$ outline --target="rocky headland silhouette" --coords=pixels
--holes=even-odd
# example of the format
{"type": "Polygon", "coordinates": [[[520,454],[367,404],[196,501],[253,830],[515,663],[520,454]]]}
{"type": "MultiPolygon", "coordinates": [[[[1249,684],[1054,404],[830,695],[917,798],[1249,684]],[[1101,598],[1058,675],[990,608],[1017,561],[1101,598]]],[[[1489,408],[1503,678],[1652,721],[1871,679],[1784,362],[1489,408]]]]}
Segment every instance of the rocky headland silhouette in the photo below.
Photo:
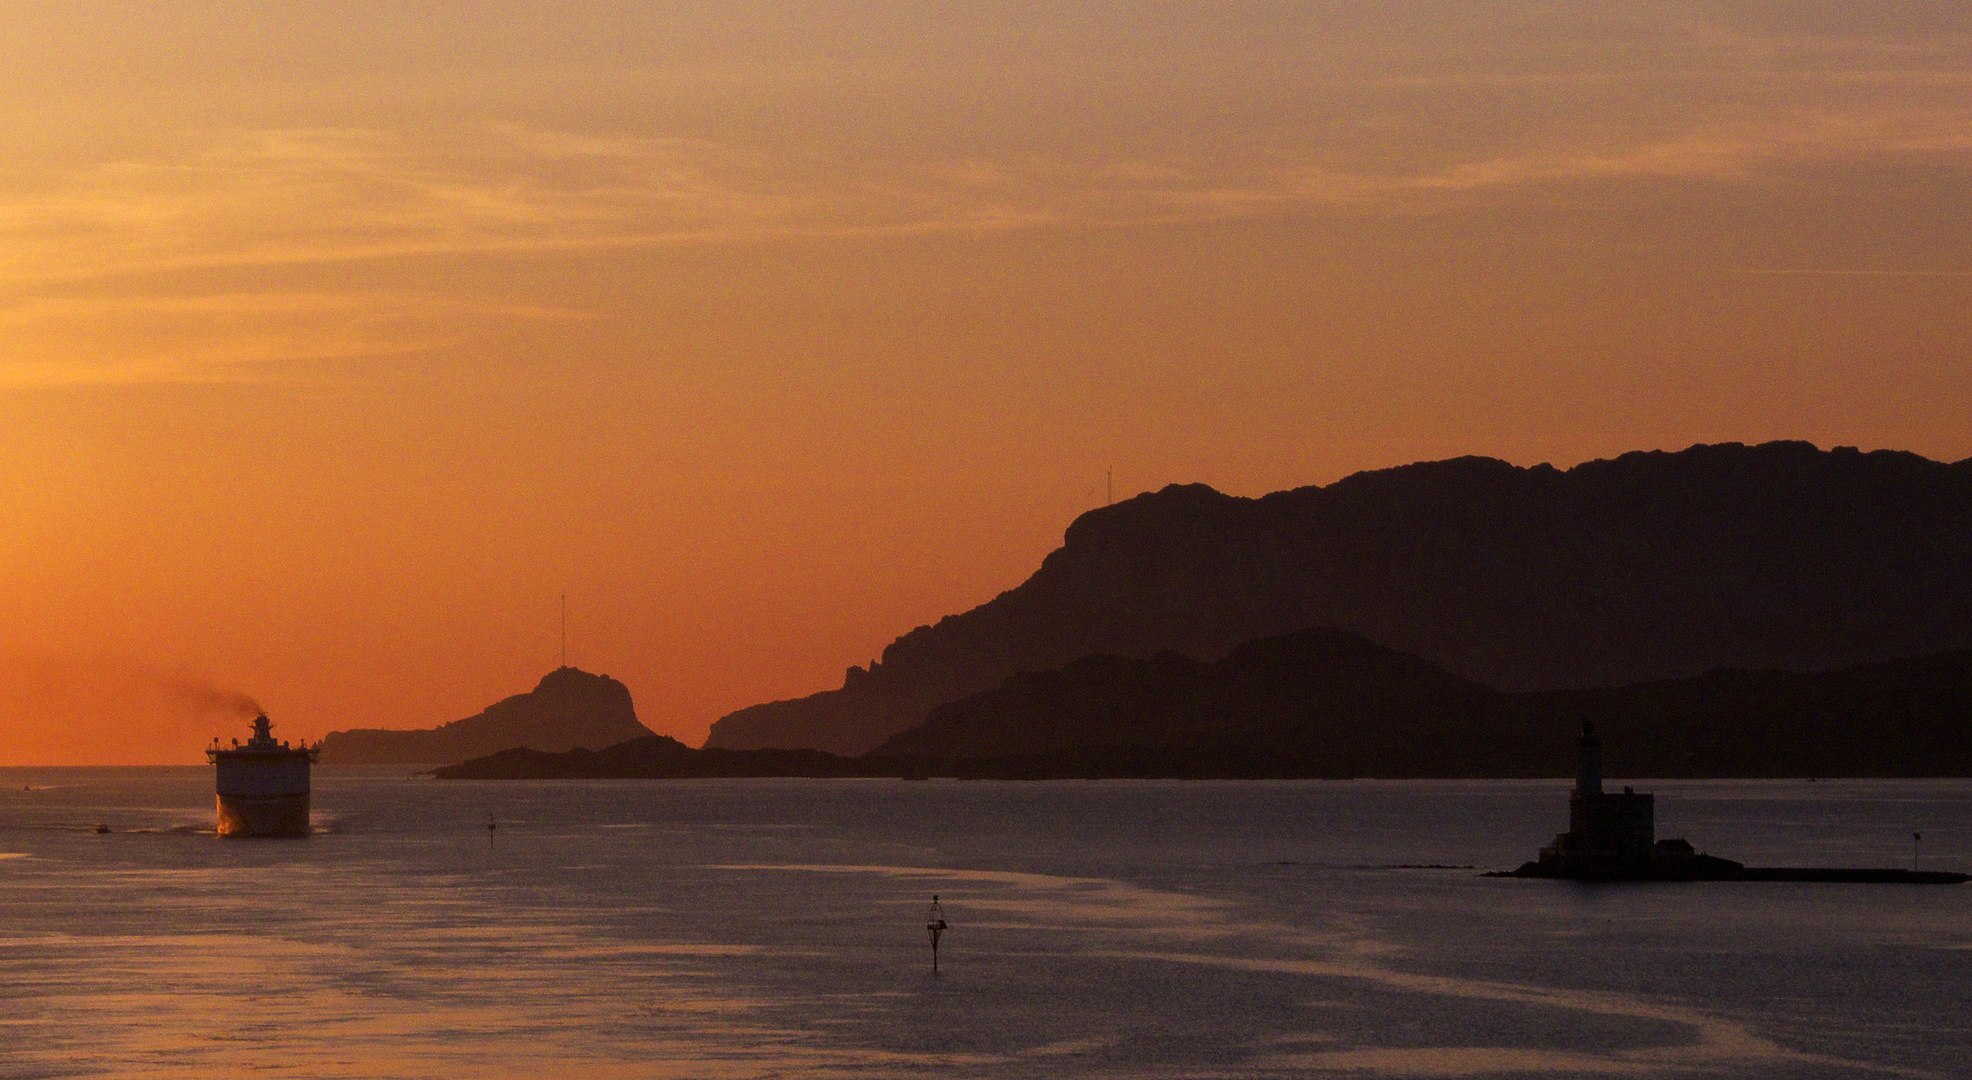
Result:
{"type": "Polygon", "coordinates": [[[326,764],[451,764],[517,747],[530,747],[545,751],[564,751],[579,747],[603,747],[654,734],[637,719],[629,688],[613,678],[563,666],[545,675],[532,691],[503,699],[476,715],[427,730],[357,729],[331,732],[321,741],[321,761],[326,764]]]}
{"type": "Polygon", "coordinates": [[[1717,669],[1817,671],[1972,647],[1972,460],[1946,465],[1911,453],[1781,443],[1699,445],[1679,452],[1636,452],[1563,470],[1469,457],[1356,474],[1331,484],[1238,499],[1202,485],[1174,486],[1083,514],[1029,580],[983,605],[898,637],[869,668],[851,667],[840,689],[734,711],[713,725],[707,748],[813,748],[858,755],[923,722],[939,707],[996,687],[1020,672],[1050,672],[1096,654],[1148,660],[1168,651],[1202,664],[1223,660],[1241,643],[1323,625],[1427,660],[1450,674],[1505,691],[1559,691],[1684,679],[1717,669]]]}
{"type": "Polygon", "coordinates": [[[446,778],[801,776],[944,777],[988,779],[1121,778],[1527,778],[1569,775],[1575,768],[1569,735],[1587,718],[1623,746],[1629,775],[1659,777],[1903,777],[1972,775],[1972,650],[1816,672],[1718,670],[1695,677],[1580,690],[1500,691],[1342,630],[1322,628],[1247,642],[1214,664],[1167,652],[1148,658],[1096,655],[1052,671],[1015,675],[996,688],[937,708],[925,723],[856,758],[812,750],[692,748],[657,735],[592,752],[509,751],[436,771],[446,778]]]}

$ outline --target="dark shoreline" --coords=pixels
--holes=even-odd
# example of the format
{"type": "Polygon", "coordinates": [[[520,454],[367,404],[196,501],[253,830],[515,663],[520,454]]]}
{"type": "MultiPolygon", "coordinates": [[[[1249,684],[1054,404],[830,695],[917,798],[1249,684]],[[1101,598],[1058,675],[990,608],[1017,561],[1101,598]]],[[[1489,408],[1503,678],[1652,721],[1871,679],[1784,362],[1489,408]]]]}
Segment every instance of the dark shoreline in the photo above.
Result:
{"type": "Polygon", "coordinates": [[[1908,870],[1892,868],[1750,867],[1738,866],[1693,874],[1657,872],[1647,869],[1576,873],[1550,872],[1536,863],[1528,863],[1513,871],[1494,871],[1482,876],[1501,878],[1533,878],[1591,883],[1686,882],[1780,882],[1890,884],[1960,884],[1972,880],[1972,875],[1956,872],[1908,870]]]}
{"type": "MultiPolygon", "coordinates": [[[[447,780],[782,778],[1017,780],[1178,779],[1195,780],[1560,780],[1567,774],[1538,761],[1518,770],[1419,766],[1362,771],[1299,757],[1234,748],[1178,749],[1121,745],[1080,747],[1040,754],[951,759],[928,756],[841,756],[818,750],[692,748],[664,736],[648,736],[598,750],[576,749],[556,754],[522,747],[428,770],[431,776],[447,780]]],[[[1963,773],[1923,774],[1876,771],[1840,775],[1741,770],[1651,772],[1651,779],[1743,780],[1962,779],[1963,773]]]]}

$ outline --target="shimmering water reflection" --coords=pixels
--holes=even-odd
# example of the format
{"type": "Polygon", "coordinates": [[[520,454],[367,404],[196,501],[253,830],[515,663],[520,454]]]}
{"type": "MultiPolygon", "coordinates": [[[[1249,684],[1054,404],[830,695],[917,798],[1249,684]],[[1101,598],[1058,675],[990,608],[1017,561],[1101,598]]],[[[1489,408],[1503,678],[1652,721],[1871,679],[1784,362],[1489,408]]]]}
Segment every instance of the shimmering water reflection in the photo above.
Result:
{"type": "MultiPolygon", "coordinates": [[[[207,770],[0,770],[0,1076],[596,1077],[1542,1075],[1959,1076],[1972,1044],[1972,888],[1716,884],[1583,887],[1400,865],[1512,866],[1561,825],[1566,783],[1126,783],[973,784],[854,781],[460,784],[411,779],[394,770],[321,770],[315,798],[318,835],[304,841],[221,841],[213,836],[207,770]],[[932,975],[921,917],[935,891],[953,925],[932,975]]],[[[1658,782],[1663,831],[1749,862],[1908,865],[1911,831],[1922,831],[1927,865],[1972,866],[1972,783],[1658,782]]]]}

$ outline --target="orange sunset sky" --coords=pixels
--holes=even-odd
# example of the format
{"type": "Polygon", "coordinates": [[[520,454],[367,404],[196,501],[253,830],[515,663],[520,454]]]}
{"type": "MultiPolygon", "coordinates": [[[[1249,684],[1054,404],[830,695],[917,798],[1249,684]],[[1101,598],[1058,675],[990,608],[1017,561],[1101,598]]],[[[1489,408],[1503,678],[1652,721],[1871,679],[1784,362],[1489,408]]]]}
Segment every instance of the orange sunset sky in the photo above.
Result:
{"type": "Polygon", "coordinates": [[[1628,450],[1781,438],[1972,456],[1972,4],[1908,3],[740,3],[59,3],[0,3],[0,764],[194,762],[209,736],[245,731],[212,707],[233,690],[256,695],[290,738],[351,726],[431,727],[528,688],[557,662],[558,595],[569,596],[571,662],[628,682],[646,724],[693,744],[729,709],[831,687],[898,634],[1021,582],[1115,471],[1117,497],[1191,480],[1250,496],[1372,468],[1469,453],[1564,465],[1628,450]]]}

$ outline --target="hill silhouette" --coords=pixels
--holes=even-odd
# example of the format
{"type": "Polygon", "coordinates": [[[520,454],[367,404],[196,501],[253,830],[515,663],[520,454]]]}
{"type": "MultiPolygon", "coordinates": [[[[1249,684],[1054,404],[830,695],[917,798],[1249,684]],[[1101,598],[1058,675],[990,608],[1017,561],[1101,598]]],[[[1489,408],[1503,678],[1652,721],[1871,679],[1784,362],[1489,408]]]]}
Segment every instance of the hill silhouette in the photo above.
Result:
{"type": "Polygon", "coordinates": [[[1214,665],[1168,651],[1146,659],[1094,654],[1053,671],[1014,675],[1001,686],[934,709],[924,724],[893,737],[871,753],[876,756],[916,756],[947,760],[1012,757],[1096,747],[1123,747],[1204,750],[1233,746],[1265,756],[1298,754],[1310,733],[1341,737],[1346,742],[1416,713],[1471,713],[1473,704],[1500,696],[1492,688],[1454,676],[1418,657],[1384,648],[1347,632],[1325,628],[1248,642],[1214,665]]]}
{"type": "Polygon", "coordinates": [[[935,707],[997,686],[1016,673],[1050,671],[1092,654],[1147,658],[1166,651],[1215,662],[1242,642],[1316,626],[1334,626],[1428,660],[1459,676],[1509,690],[1583,688],[1687,677],[1717,668],[1815,670],[1972,647],[1972,460],[1947,465],[1907,453],[1782,443],[1698,445],[1679,452],[1635,452],[1562,470],[1469,457],[1356,474],[1335,483],[1245,499],[1197,485],[1174,486],[1081,515],[1029,580],[983,605],[898,637],[869,668],[850,667],[841,689],[735,711],[713,725],[708,748],[811,747],[857,755],[922,722],[935,707]]]}
{"type": "Polygon", "coordinates": [[[604,676],[564,666],[545,675],[531,692],[505,698],[474,716],[424,730],[357,729],[331,732],[322,741],[321,761],[330,764],[433,764],[454,763],[516,747],[530,747],[547,751],[563,751],[578,747],[604,747],[653,733],[637,720],[631,695],[624,683],[604,676]]]}
{"type": "Polygon", "coordinates": [[[1657,777],[1962,776],[1972,772],[1972,650],[1811,673],[1721,670],[1686,679],[1582,690],[1503,692],[1449,674],[1424,661],[1334,629],[1320,629],[1246,643],[1215,665],[1168,653],[1147,659],[1094,656],[1052,672],[1017,675],[998,688],[939,707],[924,725],[890,739],[870,756],[929,759],[960,763],[947,771],[973,776],[1528,777],[1568,775],[1574,768],[1573,734],[1589,718],[1612,745],[1621,745],[1624,775],[1657,777]]]}
{"type": "Polygon", "coordinates": [[[1901,777],[1972,776],[1972,650],[1813,673],[1721,670],[1686,679],[1582,690],[1504,692],[1450,674],[1424,660],[1334,629],[1318,629],[1245,643],[1216,664],[1168,652],[1149,658],[1088,656],[1056,671],[1016,675],[997,688],[937,708],[926,723],[857,758],[809,750],[691,748],[663,736],[648,736],[595,751],[510,750],[434,771],[442,778],[956,777],[982,779],[1122,778],[1494,778],[1567,776],[1576,768],[1574,737],[1588,718],[1621,753],[1615,772],[1648,777],[1901,777]]]}

